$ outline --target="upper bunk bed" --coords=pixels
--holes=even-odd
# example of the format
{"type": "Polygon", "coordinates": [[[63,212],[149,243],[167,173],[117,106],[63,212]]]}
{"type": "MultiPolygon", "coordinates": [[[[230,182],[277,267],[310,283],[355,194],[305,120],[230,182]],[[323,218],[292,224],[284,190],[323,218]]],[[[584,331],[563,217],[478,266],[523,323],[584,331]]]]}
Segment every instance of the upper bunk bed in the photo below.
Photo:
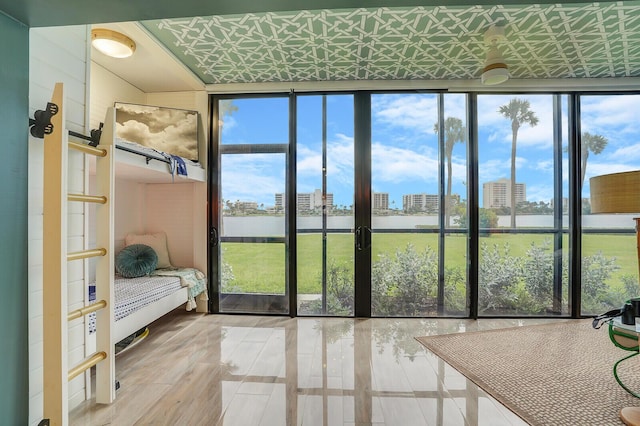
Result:
{"type": "MultiPolygon", "coordinates": [[[[116,178],[149,183],[206,182],[206,171],[199,161],[200,156],[198,142],[200,119],[198,112],[160,106],[143,105],[115,102],[116,128],[114,143],[116,148],[114,156],[116,178]]],[[[92,131],[91,144],[100,138],[101,128],[92,131]]],[[[90,169],[93,174],[93,163],[90,169]]]]}
{"type": "Polygon", "coordinates": [[[206,181],[206,171],[199,163],[195,163],[187,159],[183,160],[186,167],[186,176],[178,174],[171,162],[163,153],[152,149],[117,138],[116,137],[115,142],[116,149],[114,158],[115,162],[115,169],[116,177],[128,180],[133,180],[138,182],[155,183],[166,183],[187,182],[191,181],[202,182],[206,181]]]}

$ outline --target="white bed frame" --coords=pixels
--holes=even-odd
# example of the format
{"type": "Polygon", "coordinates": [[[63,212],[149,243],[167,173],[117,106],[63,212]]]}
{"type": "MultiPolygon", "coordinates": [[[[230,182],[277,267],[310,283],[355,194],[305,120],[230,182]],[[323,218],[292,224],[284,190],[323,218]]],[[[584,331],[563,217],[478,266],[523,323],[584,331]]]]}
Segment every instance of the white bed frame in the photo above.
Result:
{"type": "Polygon", "coordinates": [[[123,318],[116,321],[114,325],[113,338],[114,344],[125,338],[176,308],[187,302],[188,298],[188,287],[182,287],[177,291],[139,309],[123,318]]]}

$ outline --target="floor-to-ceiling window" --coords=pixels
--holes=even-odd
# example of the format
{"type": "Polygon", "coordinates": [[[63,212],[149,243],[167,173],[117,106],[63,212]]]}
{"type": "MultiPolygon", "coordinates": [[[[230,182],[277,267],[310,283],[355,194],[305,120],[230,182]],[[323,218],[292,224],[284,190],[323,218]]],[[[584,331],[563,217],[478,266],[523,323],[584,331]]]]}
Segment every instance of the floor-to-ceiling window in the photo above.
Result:
{"type": "Polygon", "coordinates": [[[567,238],[562,236],[566,224],[563,218],[568,211],[567,185],[563,183],[563,170],[566,166],[566,136],[562,129],[563,117],[566,121],[566,104],[561,96],[521,94],[478,95],[478,166],[479,232],[478,315],[539,315],[567,313],[567,238]]]}
{"type": "Polygon", "coordinates": [[[298,313],[302,315],[327,315],[350,316],[354,315],[354,204],[354,100],[351,94],[315,95],[302,95],[297,98],[296,177],[296,195],[297,279],[298,313]]]}
{"type": "Polygon", "coordinates": [[[289,313],[287,272],[289,239],[287,229],[287,215],[281,204],[287,193],[287,175],[289,146],[289,101],[287,96],[222,99],[216,106],[218,143],[215,150],[212,177],[216,190],[212,192],[211,202],[213,217],[209,235],[215,248],[213,267],[217,272],[216,288],[213,294],[217,303],[216,312],[289,313]]]}
{"type": "Polygon", "coordinates": [[[600,313],[639,293],[633,216],[590,215],[588,178],[594,175],[637,169],[639,161],[632,136],[639,131],[630,113],[640,103],[638,95],[520,94],[501,94],[356,92],[287,94],[277,96],[212,98],[218,122],[213,133],[211,235],[214,282],[218,283],[213,299],[214,311],[289,313],[295,315],[380,316],[561,316],[600,313]]]}
{"type": "Polygon", "coordinates": [[[581,251],[581,313],[585,315],[602,313],[614,307],[621,307],[627,299],[640,296],[638,262],[634,217],[640,214],[591,214],[591,203],[590,178],[606,174],[640,170],[640,145],[638,137],[640,133],[640,125],[637,112],[640,107],[640,95],[618,94],[616,95],[586,95],[580,97],[580,145],[576,150],[579,157],[579,172],[577,177],[579,185],[582,189],[580,208],[582,226],[581,251]]]}
{"type": "Polygon", "coordinates": [[[467,300],[466,291],[466,161],[466,95],[460,94],[383,93],[371,95],[371,196],[372,230],[371,290],[372,316],[411,316],[466,315],[467,300]]]}

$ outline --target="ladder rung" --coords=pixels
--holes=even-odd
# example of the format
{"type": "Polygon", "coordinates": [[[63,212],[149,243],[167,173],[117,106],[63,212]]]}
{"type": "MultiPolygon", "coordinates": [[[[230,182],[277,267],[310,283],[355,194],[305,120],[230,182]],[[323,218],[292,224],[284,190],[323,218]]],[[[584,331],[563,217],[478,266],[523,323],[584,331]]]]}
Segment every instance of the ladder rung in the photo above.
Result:
{"type": "Polygon", "coordinates": [[[98,352],[89,357],[85,359],[79,364],[69,370],[68,375],[68,379],[69,381],[83,372],[97,364],[99,362],[107,358],[106,352],[102,351],[103,352],[98,352]]]}
{"type": "Polygon", "coordinates": [[[68,253],[67,256],[67,260],[70,261],[106,255],[107,251],[103,248],[99,248],[97,249],[93,249],[76,252],[68,253]]]}
{"type": "Polygon", "coordinates": [[[69,141],[68,144],[69,148],[74,149],[81,152],[99,157],[104,157],[107,155],[107,151],[103,149],[96,148],[86,144],[69,141]]]}
{"type": "Polygon", "coordinates": [[[104,300],[100,300],[100,301],[76,310],[69,312],[68,317],[68,321],[73,321],[71,320],[77,319],[94,312],[104,308],[107,306],[107,302],[104,300]]]}
{"type": "Polygon", "coordinates": [[[107,198],[104,196],[99,196],[80,194],[68,194],[68,201],[90,202],[93,203],[105,204],[107,202],[107,198]]]}

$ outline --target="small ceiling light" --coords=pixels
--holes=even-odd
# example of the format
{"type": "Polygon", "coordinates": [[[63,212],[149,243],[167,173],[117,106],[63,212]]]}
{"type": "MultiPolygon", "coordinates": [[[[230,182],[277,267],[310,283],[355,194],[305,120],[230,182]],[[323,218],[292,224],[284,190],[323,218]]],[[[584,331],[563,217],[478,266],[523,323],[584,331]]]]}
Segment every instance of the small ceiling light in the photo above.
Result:
{"type": "Polygon", "coordinates": [[[483,71],[481,77],[481,81],[483,85],[495,85],[503,83],[510,78],[508,68],[503,57],[497,48],[497,43],[505,40],[504,31],[504,27],[493,25],[484,33],[484,41],[489,47],[484,65],[483,71]]]}
{"type": "Polygon", "coordinates": [[[116,58],[125,58],[131,56],[135,52],[136,46],[135,42],[130,38],[123,34],[109,29],[92,29],[91,34],[92,46],[106,55],[116,58]]]}

